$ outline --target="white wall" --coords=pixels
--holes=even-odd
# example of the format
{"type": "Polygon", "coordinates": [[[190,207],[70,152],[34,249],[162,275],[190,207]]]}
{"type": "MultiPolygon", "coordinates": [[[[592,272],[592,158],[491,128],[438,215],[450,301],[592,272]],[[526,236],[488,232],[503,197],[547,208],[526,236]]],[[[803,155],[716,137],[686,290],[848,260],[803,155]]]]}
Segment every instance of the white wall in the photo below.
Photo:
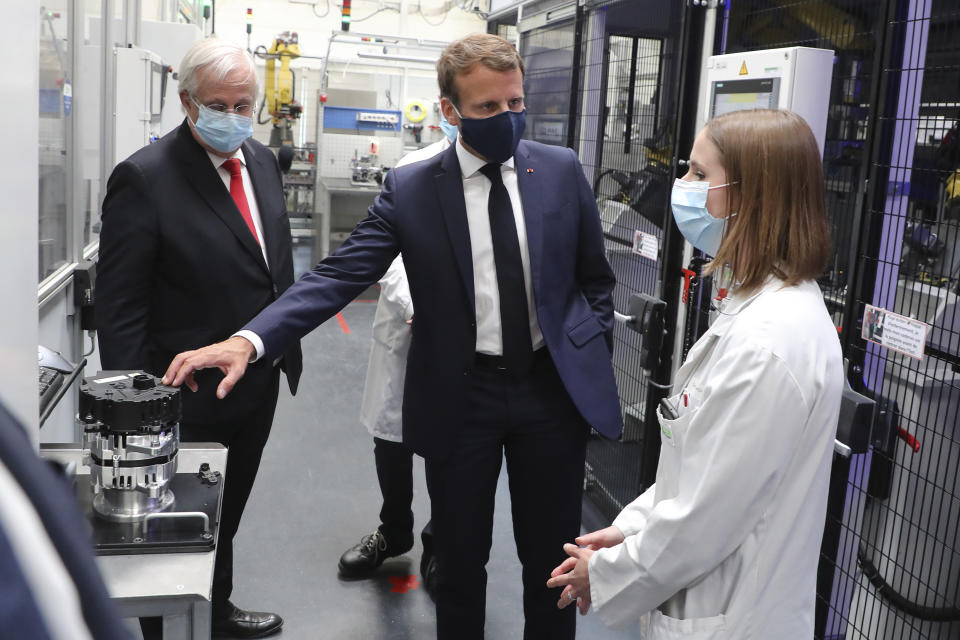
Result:
{"type": "Polygon", "coordinates": [[[38,421],[37,366],[36,351],[38,340],[38,304],[36,275],[38,267],[38,164],[39,117],[37,102],[39,86],[39,10],[35,2],[6,2],[4,6],[4,18],[0,22],[0,41],[6,63],[0,71],[0,83],[4,88],[4,99],[0,101],[0,137],[7,152],[0,156],[0,226],[3,245],[0,251],[0,394],[0,400],[30,429],[33,439],[37,439],[38,421]]]}

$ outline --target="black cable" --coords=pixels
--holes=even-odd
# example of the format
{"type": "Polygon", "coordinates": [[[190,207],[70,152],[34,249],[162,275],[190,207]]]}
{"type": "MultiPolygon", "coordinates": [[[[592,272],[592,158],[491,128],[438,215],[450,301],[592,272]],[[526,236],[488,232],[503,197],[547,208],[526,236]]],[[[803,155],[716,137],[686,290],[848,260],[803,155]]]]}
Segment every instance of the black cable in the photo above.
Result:
{"type": "Polygon", "coordinates": [[[257,123],[263,125],[261,124],[266,124],[271,121],[269,119],[265,121],[261,120],[262,111],[267,100],[266,101],[266,94],[263,101],[260,105],[257,115],[257,123]]]}
{"type": "Polygon", "coordinates": [[[878,594],[895,607],[914,617],[925,620],[939,622],[960,621],[960,608],[954,607],[932,607],[921,605],[906,598],[898,592],[880,575],[879,571],[868,556],[865,544],[861,542],[858,549],[858,559],[864,575],[877,590],[878,594]]]}

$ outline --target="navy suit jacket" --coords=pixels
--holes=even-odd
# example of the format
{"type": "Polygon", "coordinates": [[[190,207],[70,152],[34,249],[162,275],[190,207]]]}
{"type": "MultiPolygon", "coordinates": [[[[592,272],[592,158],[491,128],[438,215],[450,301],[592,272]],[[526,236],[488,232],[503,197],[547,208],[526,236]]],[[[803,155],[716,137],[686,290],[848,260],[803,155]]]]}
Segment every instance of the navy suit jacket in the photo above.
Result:
{"type": "MultiPolygon", "coordinates": [[[[110,600],[106,587],[95,563],[88,525],[81,513],[71,486],[37,456],[22,426],[0,402],[0,462],[11,474],[27,495],[77,591],[83,616],[91,636],[97,640],[129,640],[131,636],[121,621],[115,603],[110,600]]],[[[39,609],[34,601],[48,596],[42,593],[33,593],[20,571],[17,558],[11,563],[9,542],[0,522],[0,576],[0,637],[35,638],[48,637],[39,609]]]]}
{"type": "MultiPolygon", "coordinates": [[[[415,310],[404,392],[403,413],[404,442],[420,455],[441,457],[449,453],[463,424],[469,378],[475,360],[476,326],[472,256],[460,166],[454,144],[447,151],[432,158],[391,170],[369,213],[337,251],[315,267],[243,328],[261,336],[268,360],[333,315],[382,275],[398,252],[402,252],[415,310]]],[[[570,149],[523,141],[514,155],[529,247],[531,275],[537,317],[545,342],[569,395],[588,424],[609,438],[618,436],[623,425],[611,360],[614,276],[605,257],[601,226],[594,198],[577,157],[570,149]]]]}

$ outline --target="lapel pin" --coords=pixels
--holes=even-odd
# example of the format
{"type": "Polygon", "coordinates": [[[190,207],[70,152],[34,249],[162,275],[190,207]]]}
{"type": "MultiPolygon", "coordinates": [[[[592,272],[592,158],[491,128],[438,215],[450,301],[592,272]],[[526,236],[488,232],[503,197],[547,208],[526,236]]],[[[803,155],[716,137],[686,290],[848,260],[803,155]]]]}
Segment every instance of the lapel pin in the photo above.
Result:
{"type": "Polygon", "coordinates": [[[533,174],[533,169],[531,168],[527,168],[527,170],[526,170],[528,174],[533,174]]]}

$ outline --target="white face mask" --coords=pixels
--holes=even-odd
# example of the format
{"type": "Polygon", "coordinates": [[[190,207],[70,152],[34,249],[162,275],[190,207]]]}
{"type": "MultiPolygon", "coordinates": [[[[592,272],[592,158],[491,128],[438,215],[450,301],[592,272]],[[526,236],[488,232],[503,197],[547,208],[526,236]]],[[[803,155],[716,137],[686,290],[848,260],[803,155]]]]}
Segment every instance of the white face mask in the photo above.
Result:
{"type": "MultiPolygon", "coordinates": [[[[722,240],[727,218],[716,218],[709,213],[706,206],[707,197],[710,190],[726,187],[733,183],[711,186],[706,182],[685,181],[678,178],[674,183],[671,195],[671,204],[674,217],[681,234],[696,248],[712,256],[716,255],[719,250],[722,240]]],[[[737,214],[733,213],[728,218],[737,214]]]]}

